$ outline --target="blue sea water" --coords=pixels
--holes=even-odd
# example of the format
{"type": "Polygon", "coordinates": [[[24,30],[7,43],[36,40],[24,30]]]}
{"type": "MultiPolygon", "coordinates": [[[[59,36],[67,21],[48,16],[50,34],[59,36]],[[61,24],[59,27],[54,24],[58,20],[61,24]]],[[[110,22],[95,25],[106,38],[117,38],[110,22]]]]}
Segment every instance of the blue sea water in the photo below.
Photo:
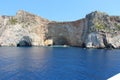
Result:
{"type": "Polygon", "coordinates": [[[0,47],[0,80],[105,80],[119,73],[120,73],[120,50],[116,49],[111,50],[105,49],[86,49],[71,47],[64,48],[62,47],[0,47]]]}

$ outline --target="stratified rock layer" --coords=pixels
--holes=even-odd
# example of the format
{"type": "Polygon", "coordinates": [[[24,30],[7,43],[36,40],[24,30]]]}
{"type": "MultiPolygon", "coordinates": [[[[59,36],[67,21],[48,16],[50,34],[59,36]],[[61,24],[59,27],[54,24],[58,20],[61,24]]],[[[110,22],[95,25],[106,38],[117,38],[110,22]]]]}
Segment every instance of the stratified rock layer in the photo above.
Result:
{"type": "Polygon", "coordinates": [[[89,14],[84,18],[76,21],[68,22],[62,22],[50,21],[46,19],[40,17],[36,15],[21,10],[17,12],[16,16],[0,16],[0,46],[43,46],[62,45],[77,46],[91,48],[120,48],[120,17],[118,16],[109,16],[108,14],[96,11],[89,14]]]}

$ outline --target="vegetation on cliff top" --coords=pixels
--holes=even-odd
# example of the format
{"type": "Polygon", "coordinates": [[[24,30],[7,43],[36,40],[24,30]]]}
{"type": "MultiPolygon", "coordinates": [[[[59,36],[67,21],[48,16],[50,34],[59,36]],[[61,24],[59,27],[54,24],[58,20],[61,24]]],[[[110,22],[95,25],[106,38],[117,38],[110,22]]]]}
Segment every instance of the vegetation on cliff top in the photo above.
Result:
{"type": "Polygon", "coordinates": [[[12,18],[8,21],[10,21],[10,24],[15,25],[17,23],[17,19],[13,18],[12,18]]]}

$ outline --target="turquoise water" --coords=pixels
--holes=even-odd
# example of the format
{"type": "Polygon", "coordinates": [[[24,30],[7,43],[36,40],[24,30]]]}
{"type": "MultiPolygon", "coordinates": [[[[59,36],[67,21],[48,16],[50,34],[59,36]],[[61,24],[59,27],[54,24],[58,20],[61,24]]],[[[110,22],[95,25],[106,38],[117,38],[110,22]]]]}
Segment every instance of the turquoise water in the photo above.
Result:
{"type": "Polygon", "coordinates": [[[18,47],[1,47],[0,50],[0,80],[105,80],[119,73],[120,73],[120,50],[114,49],[115,50],[99,49],[85,49],[70,47],[65,48],[61,47],[18,47]]]}

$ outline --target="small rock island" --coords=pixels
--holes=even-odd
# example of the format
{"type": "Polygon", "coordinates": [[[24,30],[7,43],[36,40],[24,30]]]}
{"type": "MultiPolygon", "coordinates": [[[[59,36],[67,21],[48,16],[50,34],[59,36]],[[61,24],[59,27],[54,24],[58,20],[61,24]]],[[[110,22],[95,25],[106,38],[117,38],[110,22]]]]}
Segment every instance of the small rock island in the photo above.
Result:
{"type": "Polygon", "coordinates": [[[120,16],[110,16],[107,14],[102,12],[96,11],[92,12],[89,14],[87,14],[85,18],[79,20],[67,22],[60,22],[52,21],[42,18],[41,17],[30,13],[22,10],[19,10],[16,14],[15,16],[0,16],[0,46],[41,46],[48,46],[61,45],[66,46],[64,45],[81,47],[92,48],[120,48],[120,16]]]}

